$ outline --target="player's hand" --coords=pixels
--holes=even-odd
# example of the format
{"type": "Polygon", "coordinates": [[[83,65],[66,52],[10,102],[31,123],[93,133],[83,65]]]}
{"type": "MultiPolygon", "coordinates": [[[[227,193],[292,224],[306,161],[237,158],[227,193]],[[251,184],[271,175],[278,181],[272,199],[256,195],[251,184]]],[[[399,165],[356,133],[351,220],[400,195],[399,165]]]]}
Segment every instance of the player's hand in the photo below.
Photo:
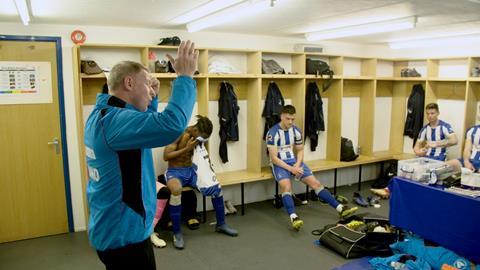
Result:
{"type": "Polygon", "coordinates": [[[302,164],[296,164],[293,166],[299,169],[301,174],[303,175],[304,171],[302,166],[300,165],[302,164]]]}
{"type": "Polygon", "coordinates": [[[297,167],[293,166],[293,168],[292,166],[290,172],[297,177],[303,175],[303,169],[301,167],[297,167]]]}
{"type": "Polygon", "coordinates": [[[198,143],[198,141],[194,138],[193,137],[189,139],[185,147],[185,148],[189,151],[193,150],[198,143]]]}
{"type": "Polygon", "coordinates": [[[427,142],[426,147],[429,148],[434,148],[438,147],[438,143],[436,142],[430,141],[432,142],[427,142]]]}
{"type": "Polygon", "coordinates": [[[150,84],[152,88],[155,93],[155,96],[158,96],[160,85],[160,84],[159,80],[153,77],[151,77],[150,80],[150,84]]]}
{"type": "Polygon", "coordinates": [[[187,41],[182,41],[178,49],[177,54],[177,58],[175,59],[169,54],[165,54],[171,63],[177,75],[179,76],[183,75],[192,77],[197,67],[198,54],[199,54],[198,50],[195,50],[195,44],[189,40],[187,41]]]}

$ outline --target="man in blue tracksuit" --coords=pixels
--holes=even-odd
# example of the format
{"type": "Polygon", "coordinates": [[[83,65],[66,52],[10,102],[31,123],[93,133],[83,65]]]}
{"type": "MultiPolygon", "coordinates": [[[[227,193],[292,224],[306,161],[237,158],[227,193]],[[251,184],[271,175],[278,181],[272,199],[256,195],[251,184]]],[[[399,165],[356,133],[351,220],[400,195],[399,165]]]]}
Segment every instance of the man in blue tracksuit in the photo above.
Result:
{"type": "Polygon", "coordinates": [[[180,43],[176,59],[167,55],[179,77],[173,82],[173,88],[169,103],[163,112],[157,112],[157,96],[160,82],[150,76],[147,69],[137,62],[124,61],[114,66],[108,79],[109,94],[98,94],[96,106],[87,121],[85,129],[85,142],[89,180],[87,188],[87,197],[90,211],[89,226],[89,237],[101,261],[106,265],[106,269],[155,269],[155,259],[149,237],[153,230],[153,220],[156,203],[155,179],[151,148],[167,145],[177,139],[184,131],[191,115],[196,97],[196,84],[192,77],[196,68],[198,54],[191,41],[180,43]]]}

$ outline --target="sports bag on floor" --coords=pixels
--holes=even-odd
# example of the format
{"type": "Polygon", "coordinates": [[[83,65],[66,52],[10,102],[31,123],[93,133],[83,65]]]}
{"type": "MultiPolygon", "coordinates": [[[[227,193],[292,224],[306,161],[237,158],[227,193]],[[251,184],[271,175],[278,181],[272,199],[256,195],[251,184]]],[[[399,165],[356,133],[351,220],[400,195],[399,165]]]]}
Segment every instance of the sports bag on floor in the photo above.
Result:
{"type": "Polygon", "coordinates": [[[365,256],[389,256],[393,254],[389,246],[397,241],[398,235],[397,230],[389,225],[389,224],[388,219],[367,213],[364,214],[355,215],[345,220],[340,221],[339,224],[333,224],[327,225],[322,229],[313,231],[312,234],[321,236],[319,238],[321,245],[334,251],[347,259],[353,258],[357,258],[365,256]],[[381,226],[387,225],[393,229],[389,232],[375,232],[368,229],[364,231],[354,230],[345,225],[354,220],[361,221],[367,224],[377,224],[381,226]]]}

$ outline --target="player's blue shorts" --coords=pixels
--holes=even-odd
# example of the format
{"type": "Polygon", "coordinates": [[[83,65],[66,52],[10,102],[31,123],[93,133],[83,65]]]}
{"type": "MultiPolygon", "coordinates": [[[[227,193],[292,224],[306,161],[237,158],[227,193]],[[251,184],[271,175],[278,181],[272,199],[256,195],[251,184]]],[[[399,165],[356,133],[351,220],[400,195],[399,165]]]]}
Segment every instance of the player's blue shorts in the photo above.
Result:
{"type": "MultiPolygon", "coordinates": [[[[290,172],[283,168],[275,165],[272,165],[272,169],[274,177],[277,182],[283,179],[290,179],[291,176],[293,176],[290,172]]],[[[300,179],[307,177],[312,175],[312,172],[305,163],[302,162],[302,167],[304,172],[300,179]]],[[[288,160],[282,160],[286,163],[291,166],[292,166],[296,163],[296,159],[290,159],[288,160]]]]}
{"type": "Polygon", "coordinates": [[[181,182],[182,186],[190,186],[194,188],[198,187],[197,186],[197,175],[195,170],[193,166],[189,166],[191,167],[183,167],[167,168],[167,169],[165,173],[166,180],[167,182],[173,178],[179,179],[181,182]]]}
{"type": "MultiPolygon", "coordinates": [[[[479,171],[480,169],[480,160],[476,160],[470,159],[469,160],[472,164],[476,171],[479,171]]],[[[463,158],[459,158],[458,160],[459,160],[463,168],[464,166],[465,168],[464,160],[463,158]]]]}
{"type": "Polygon", "coordinates": [[[426,155],[425,157],[431,159],[441,161],[445,161],[446,159],[446,154],[437,156],[430,155],[426,155]]]}

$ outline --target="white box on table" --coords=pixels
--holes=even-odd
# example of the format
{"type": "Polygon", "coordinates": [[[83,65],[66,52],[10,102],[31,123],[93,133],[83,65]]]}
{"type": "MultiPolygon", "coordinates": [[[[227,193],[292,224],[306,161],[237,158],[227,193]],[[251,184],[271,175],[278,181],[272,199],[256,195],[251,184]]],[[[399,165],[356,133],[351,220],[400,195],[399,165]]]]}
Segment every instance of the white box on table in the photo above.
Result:
{"type": "Polygon", "coordinates": [[[480,188],[480,173],[475,173],[467,169],[463,168],[462,167],[461,184],[463,186],[467,186],[475,188],[480,188]]]}
{"type": "Polygon", "coordinates": [[[426,182],[430,181],[431,177],[431,171],[435,169],[446,165],[444,162],[422,157],[412,159],[404,160],[400,160],[398,163],[397,176],[398,176],[410,179],[421,182],[426,182]]]}

